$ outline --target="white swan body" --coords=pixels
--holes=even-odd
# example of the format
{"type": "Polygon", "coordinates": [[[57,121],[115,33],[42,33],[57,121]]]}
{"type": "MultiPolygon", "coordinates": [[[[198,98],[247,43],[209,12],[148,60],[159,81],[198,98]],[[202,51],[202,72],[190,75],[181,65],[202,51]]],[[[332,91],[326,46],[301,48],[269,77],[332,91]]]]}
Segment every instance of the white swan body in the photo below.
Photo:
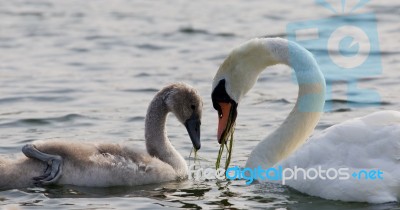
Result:
{"type": "MultiPolygon", "coordinates": [[[[232,51],[228,57],[221,66],[214,79],[212,95],[214,106],[220,113],[220,121],[221,131],[228,132],[233,125],[223,126],[223,118],[230,118],[234,121],[236,116],[225,113],[223,107],[228,103],[238,103],[242,98],[254,85],[259,75],[266,67],[280,63],[291,66],[295,71],[299,87],[298,99],[294,108],[279,128],[258,144],[247,160],[246,167],[253,168],[260,166],[265,169],[272,167],[292,168],[296,166],[306,169],[322,167],[322,169],[335,168],[348,168],[350,173],[361,170],[379,169],[383,171],[384,180],[358,180],[354,179],[342,180],[323,180],[319,178],[312,180],[287,180],[286,184],[304,193],[328,199],[347,201],[355,201],[376,203],[400,201],[400,112],[392,111],[384,111],[371,114],[362,118],[353,119],[331,127],[327,129],[320,134],[311,138],[305,143],[313,131],[318,122],[323,110],[325,94],[325,80],[314,58],[307,50],[292,42],[278,38],[263,38],[250,40],[232,51]]],[[[229,112],[236,113],[236,109],[229,112]]]]}
{"type": "Polygon", "coordinates": [[[345,180],[323,180],[319,179],[311,180],[306,180],[300,179],[287,181],[288,185],[302,192],[312,195],[330,199],[346,201],[355,201],[377,203],[399,201],[400,195],[400,113],[393,111],[380,111],[363,117],[350,120],[333,126],[325,130],[318,135],[311,137],[305,144],[286,159],[279,162],[274,166],[280,165],[284,168],[294,168],[295,166],[303,168],[316,168],[320,167],[325,170],[329,168],[347,168],[350,175],[349,179],[345,180]],[[350,176],[354,173],[358,173],[361,169],[368,171],[372,169],[382,171],[382,179],[377,178],[376,174],[372,179],[365,179],[365,173],[360,173],[360,178],[350,176]]]}
{"type": "MultiPolygon", "coordinates": [[[[173,112],[180,122],[185,124],[195,149],[200,149],[200,124],[202,105],[201,98],[193,88],[183,83],[178,83],[167,86],[158,93],[151,102],[146,116],[145,133],[147,152],[119,144],[95,144],[80,142],[54,141],[37,141],[33,143],[35,149],[46,154],[60,156],[63,161],[61,177],[54,183],[82,186],[100,187],[115,186],[132,186],[169,181],[186,178],[188,174],[187,164],[182,156],[177,152],[168,139],[165,128],[166,119],[169,112],[173,112]]],[[[0,158],[0,189],[5,189],[27,187],[35,185],[31,178],[41,176],[47,165],[33,158],[23,157],[17,160],[0,158]]]]}

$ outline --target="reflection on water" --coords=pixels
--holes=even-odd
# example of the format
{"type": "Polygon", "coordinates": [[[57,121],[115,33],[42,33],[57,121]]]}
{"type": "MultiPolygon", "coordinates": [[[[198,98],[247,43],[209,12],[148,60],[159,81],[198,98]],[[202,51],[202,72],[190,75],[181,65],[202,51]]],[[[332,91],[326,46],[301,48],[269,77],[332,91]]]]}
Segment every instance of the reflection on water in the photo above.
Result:
{"type": "MultiPolygon", "coordinates": [[[[210,97],[212,77],[230,49],[248,39],[263,36],[285,36],[286,25],[292,21],[327,18],[333,15],[328,11],[315,5],[313,0],[289,1],[238,0],[234,1],[144,1],[140,2],[124,0],[110,1],[82,1],[17,0],[0,2],[0,154],[9,155],[20,152],[22,145],[37,140],[62,139],[66,141],[80,140],[90,142],[102,141],[138,145],[144,149],[143,133],[145,112],[148,104],[156,91],[170,82],[181,81],[195,86],[204,98],[202,136],[201,165],[213,167],[219,146],[216,140],[216,114],[212,107],[210,97]],[[308,8],[311,13],[297,8],[308,8]]],[[[254,208],[314,209],[400,209],[399,205],[394,203],[375,205],[329,201],[305,195],[284,186],[272,184],[255,184],[248,186],[241,181],[229,182],[212,180],[203,182],[184,181],[136,187],[90,188],[71,186],[59,186],[0,191],[0,206],[16,204],[23,209],[153,209],[162,207],[199,209],[220,208],[245,209],[254,208]]],[[[383,104],[358,109],[347,106],[346,84],[338,84],[334,87],[332,100],[333,111],[324,115],[319,124],[316,132],[337,123],[381,109],[398,109],[400,98],[398,81],[400,77],[396,70],[400,69],[399,52],[400,44],[396,39],[399,35],[398,19],[400,4],[394,0],[369,2],[362,12],[375,12],[378,19],[378,28],[383,66],[383,74],[376,77],[360,80],[358,84],[364,88],[372,88],[381,94],[383,104]]],[[[250,152],[257,142],[278,126],[295,103],[297,88],[290,79],[290,70],[282,66],[277,66],[263,73],[255,87],[242,102],[239,111],[232,164],[243,166],[250,152]]],[[[180,139],[188,138],[184,127],[171,117],[168,122],[168,130],[172,143],[188,160],[191,144],[180,139]]]]}

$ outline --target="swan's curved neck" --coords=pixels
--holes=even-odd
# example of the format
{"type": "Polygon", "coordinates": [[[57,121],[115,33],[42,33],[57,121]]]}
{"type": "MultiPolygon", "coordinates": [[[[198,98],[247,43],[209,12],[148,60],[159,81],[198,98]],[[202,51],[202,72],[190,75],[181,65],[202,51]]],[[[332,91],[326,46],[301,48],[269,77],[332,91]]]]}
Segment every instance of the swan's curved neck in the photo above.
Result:
{"type": "MultiPolygon", "coordinates": [[[[268,66],[280,63],[291,66],[295,71],[299,87],[298,98],[296,103],[293,109],[278,129],[271,133],[267,138],[260,142],[252,152],[245,166],[254,168],[260,166],[264,168],[272,167],[280,161],[285,159],[304,143],[313,131],[319,120],[322,113],[325,100],[325,80],[315,60],[310,52],[295,43],[285,40],[277,38],[263,39],[259,44],[264,52],[258,56],[264,56],[265,61],[262,70],[260,68],[253,70],[259,73],[268,66]]],[[[251,69],[246,70],[251,71],[251,69]]]]}
{"type": "Polygon", "coordinates": [[[172,166],[179,175],[183,176],[187,176],[187,168],[186,163],[184,159],[176,150],[172,145],[169,140],[167,136],[166,127],[166,122],[167,116],[169,112],[161,94],[158,94],[152,101],[149,106],[146,117],[145,122],[145,131],[146,147],[149,154],[172,166]]]}

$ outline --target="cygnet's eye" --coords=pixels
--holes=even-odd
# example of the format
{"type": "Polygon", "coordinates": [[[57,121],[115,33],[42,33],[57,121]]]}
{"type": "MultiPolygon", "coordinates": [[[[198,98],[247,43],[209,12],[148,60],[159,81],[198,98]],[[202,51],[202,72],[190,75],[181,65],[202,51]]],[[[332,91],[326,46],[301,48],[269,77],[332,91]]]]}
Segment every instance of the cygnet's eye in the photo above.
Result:
{"type": "Polygon", "coordinates": [[[194,110],[195,110],[196,106],[195,105],[191,105],[191,109],[194,110]]]}

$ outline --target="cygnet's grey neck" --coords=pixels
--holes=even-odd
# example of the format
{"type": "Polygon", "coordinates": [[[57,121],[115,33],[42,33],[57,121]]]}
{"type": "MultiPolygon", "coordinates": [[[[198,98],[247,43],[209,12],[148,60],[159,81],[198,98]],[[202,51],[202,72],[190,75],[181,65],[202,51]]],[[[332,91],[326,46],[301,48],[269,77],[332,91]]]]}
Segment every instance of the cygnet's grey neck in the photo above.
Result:
{"type": "Polygon", "coordinates": [[[187,168],[186,163],[184,159],[176,150],[169,141],[166,130],[166,122],[167,116],[169,112],[168,108],[164,101],[166,93],[160,92],[162,93],[157,94],[150,104],[148,108],[146,117],[145,122],[145,135],[146,145],[147,151],[150,155],[158,158],[164,162],[172,166],[179,175],[186,176],[187,174],[187,168]]]}

